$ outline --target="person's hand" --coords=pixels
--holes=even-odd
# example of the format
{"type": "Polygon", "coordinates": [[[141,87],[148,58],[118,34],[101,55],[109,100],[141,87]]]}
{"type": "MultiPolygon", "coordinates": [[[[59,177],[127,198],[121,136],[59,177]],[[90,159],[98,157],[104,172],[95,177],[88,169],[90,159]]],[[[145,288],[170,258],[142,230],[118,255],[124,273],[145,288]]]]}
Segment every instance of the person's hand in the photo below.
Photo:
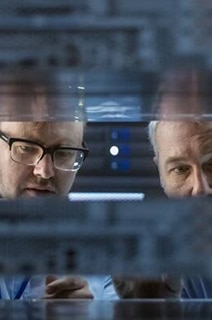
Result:
{"type": "Polygon", "coordinates": [[[93,295],[89,289],[88,282],[84,279],[78,276],[67,276],[60,278],[55,277],[57,276],[48,275],[46,278],[46,295],[43,297],[46,299],[94,299],[93,295]]]}
{"type": "Polygon", "coordinates": [[[136,278],[131,278],[117,277],[113,278],[114,285],[119,297],[124,298],[142,298],[146,299],[150,298],[180,298],[182,289],[182,280],[179,276],[173,275],[163,275],[160,277],[151,279],[138,277],[136,278]]]}

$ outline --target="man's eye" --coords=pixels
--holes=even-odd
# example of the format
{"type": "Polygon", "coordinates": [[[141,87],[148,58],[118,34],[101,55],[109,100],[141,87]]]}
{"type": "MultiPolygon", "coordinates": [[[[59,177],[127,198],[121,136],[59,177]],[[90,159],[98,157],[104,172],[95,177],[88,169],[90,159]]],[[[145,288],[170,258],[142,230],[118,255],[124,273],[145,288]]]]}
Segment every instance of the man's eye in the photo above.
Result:
{"type": "Polygon", "coordinates": [[[172,169],[172,171],[178,175],[184,175],[188,173],[189,171],[189,166],[185,165],[182,165],[178,166],[172,169]]]}
{"type": "Polygon", "coordinates": [[[66,158],[71,158],[75,156],[76,152],[72,151],[70,151],[64,150],[66,151],[57,151],[56,154],[57,158],[65,159],[66,158]]]}
{"type": "Polygon", "coordinates": [[[205,162],[206,169],[210,171],[212,171],[212,159],[210,159],[206,164],[205,162]]]}
{"type": "Polygon", "coordinates": [[[35,148],[34,148],[31,146],[24,145],[20,145],[16,147],[18,152],[23,153],[33,153],[35,152],[35,148]]]}

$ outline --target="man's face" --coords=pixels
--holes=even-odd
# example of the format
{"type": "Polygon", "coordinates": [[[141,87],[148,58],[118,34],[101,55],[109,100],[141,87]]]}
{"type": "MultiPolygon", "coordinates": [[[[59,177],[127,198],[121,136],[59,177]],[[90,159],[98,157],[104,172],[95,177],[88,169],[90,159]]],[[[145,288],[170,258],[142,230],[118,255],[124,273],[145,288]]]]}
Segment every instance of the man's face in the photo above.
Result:
{"type": "Polygon", "coordinates": [[[158,150],[158,154],[155,160],[158,166],[162,185],[166,194],[171,197],[200,196],[210,194],[212,193],[212,125],[211,127],[206,123],[185,122],[175,121],[177,122],[161,121],[158,126],[156,133],[156,142],[158,150]]]}
{"type": "MultiPolygon", "coordinates": [[[[75,179],[76,172],[64,171],[54,168],[50,154],[46,154],[36,165],[32,166],[25,165],[14,162],[10,157],[9,145],[0,138],[0,193],[1,197],[12,199],[18,197],[45,196],[43,195],[66,195],[69,191],[75,179]]],[[[29,140],[40,143],[45,147],[63,146],[78,147],[82,147],[83,128],[83,124],[78,122],[45,122],[41,123],[31,122],[1,122],[0,129],[3,133],[13,138],[19,138],[29,140]]]]}

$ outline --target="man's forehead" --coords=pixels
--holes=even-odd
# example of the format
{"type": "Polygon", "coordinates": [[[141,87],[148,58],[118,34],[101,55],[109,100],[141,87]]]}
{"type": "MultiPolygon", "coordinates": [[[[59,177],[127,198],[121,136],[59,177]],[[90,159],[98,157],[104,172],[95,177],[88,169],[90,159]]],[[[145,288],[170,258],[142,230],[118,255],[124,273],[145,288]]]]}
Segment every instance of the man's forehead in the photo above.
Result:
{"type": "Polygon", "coordinates": [[[196,154],[198,157],[203,156],[203,158],[207,155],[212,153],[212,123],[210,122],[197,121],[195,122],[190,121],[178,122],[168,122],[162,121],[158,127],[156,137],[156,141],[158,146],[158,150],[159,154],[164,155],[164,151],[168,157],[167,162],[179,161],[187,159],[196,154]]]}
{"type": "Polygon", "coordinates": [[[15,128],[13,127],[19,128],[23,127],[38,128],[36,129],[43,128],[53,128],[58,127],[58,128],[79,127],[83,126],[83,122],[77,121],[34,121],[22,121],[24,122],[18,121],[3,121],[1,122],[0,123],[0,128],[6,127],[9,128],[15,128]]]}
{"type": "Polygon", "coordinates": [[[24,135],[29,137],[33,137],[45,135],[49,134],[55,136],[59,135],[58,136],[70,138],[81,136],[83,132],[83,123],[81,122],[68,121],[66,122],[1,122],[0,125],[0,129],[6,133],[12,135],[17,135],[15,136],[24,135]]]}

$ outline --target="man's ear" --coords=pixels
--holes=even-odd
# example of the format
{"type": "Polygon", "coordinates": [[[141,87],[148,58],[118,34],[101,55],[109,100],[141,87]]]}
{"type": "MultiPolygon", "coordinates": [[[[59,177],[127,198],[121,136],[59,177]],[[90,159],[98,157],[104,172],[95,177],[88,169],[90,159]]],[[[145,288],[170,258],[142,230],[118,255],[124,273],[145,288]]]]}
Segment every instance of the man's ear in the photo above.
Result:
{"type": "Polygon", "coordinates": [[[155,155],[153,158],[154,163],[158,166],[158,159],[155,155]]]}

